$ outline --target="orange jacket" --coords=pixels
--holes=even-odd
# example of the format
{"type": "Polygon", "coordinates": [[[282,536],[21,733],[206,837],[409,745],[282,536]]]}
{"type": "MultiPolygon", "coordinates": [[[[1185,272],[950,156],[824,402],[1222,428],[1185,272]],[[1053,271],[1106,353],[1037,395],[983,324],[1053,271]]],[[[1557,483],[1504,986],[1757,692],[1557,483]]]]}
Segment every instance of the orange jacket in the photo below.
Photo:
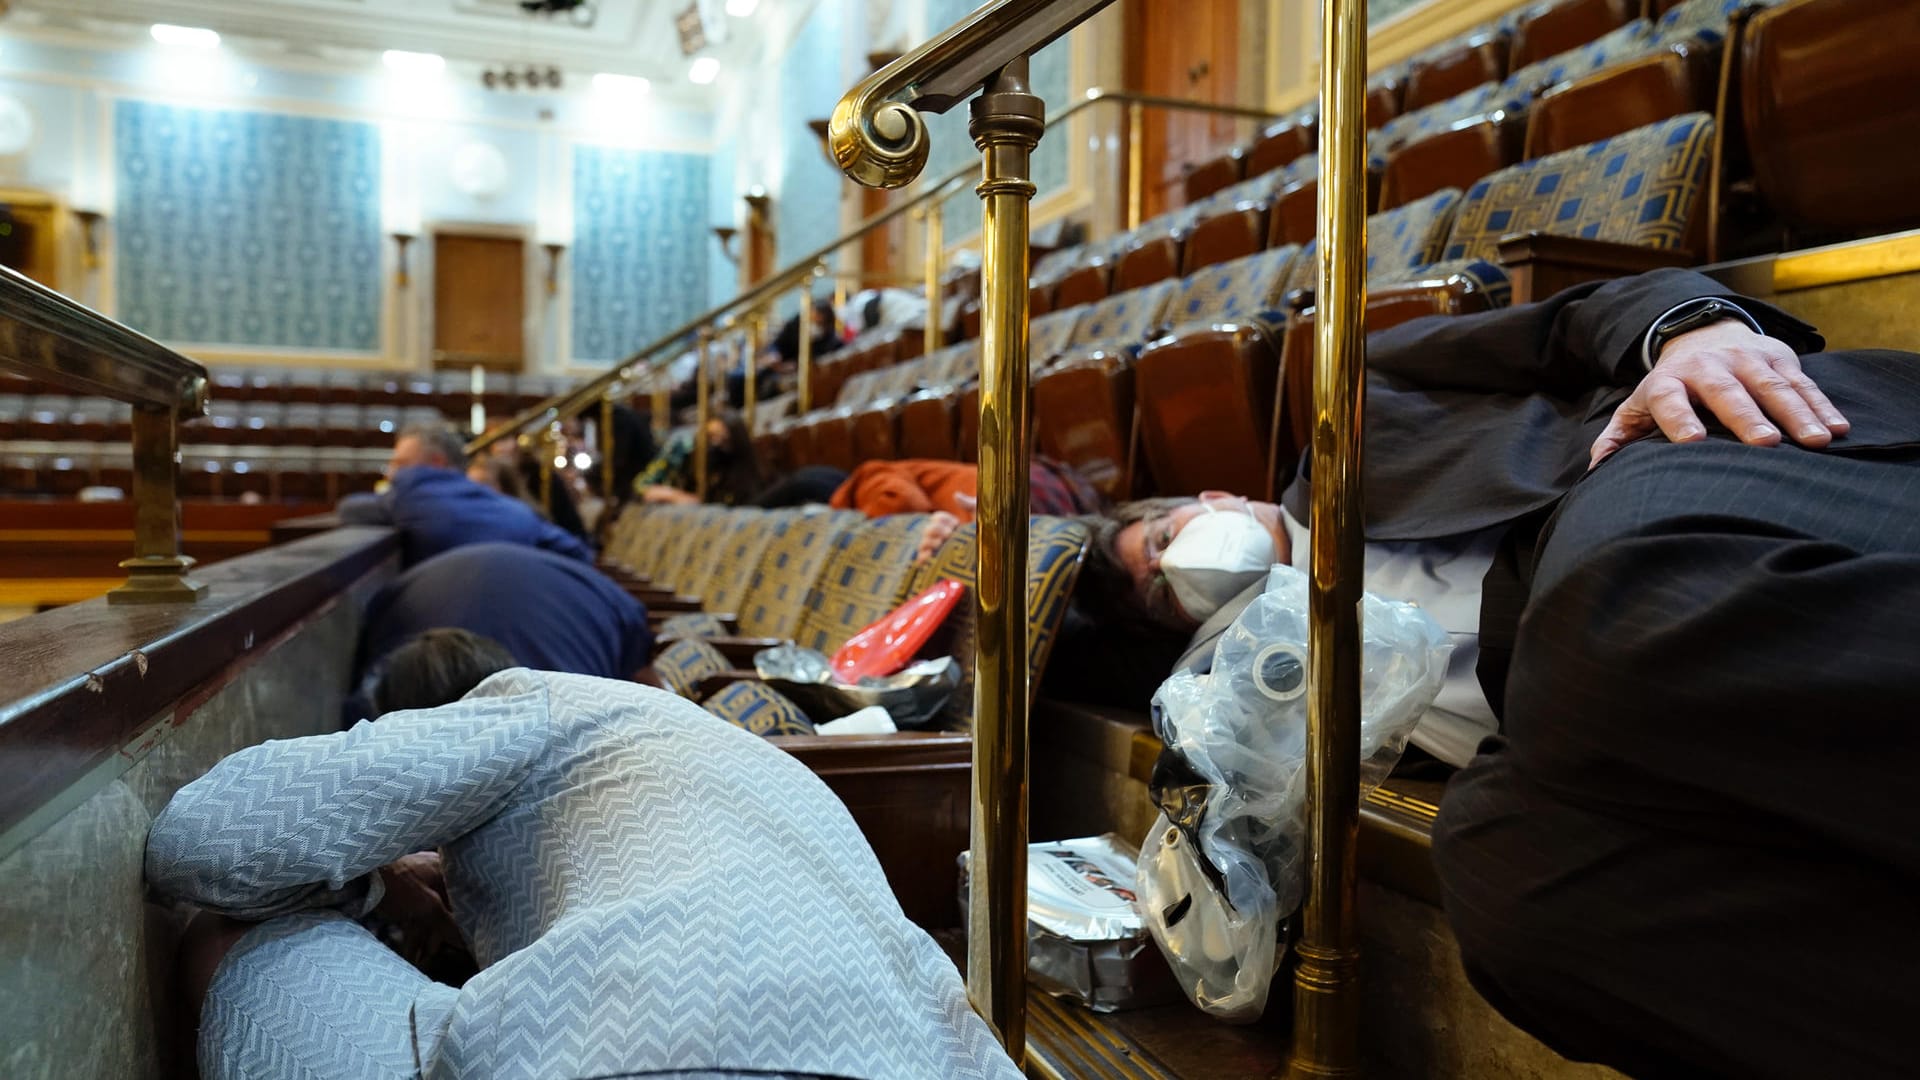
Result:
{"type": "Polygon", "coordinates": [[[874,460],[860,464],[831,496],[830,506],[840,509],[854,509],[871,518],[895,514],[945,511],[958,517],[963,524],[974,520],[971,498],[977,495],[978,469],[973,465],[941,460],[910,459],[906,460],[874,460]],[[968,496],[964,506],[955,496],[968,496]]]}

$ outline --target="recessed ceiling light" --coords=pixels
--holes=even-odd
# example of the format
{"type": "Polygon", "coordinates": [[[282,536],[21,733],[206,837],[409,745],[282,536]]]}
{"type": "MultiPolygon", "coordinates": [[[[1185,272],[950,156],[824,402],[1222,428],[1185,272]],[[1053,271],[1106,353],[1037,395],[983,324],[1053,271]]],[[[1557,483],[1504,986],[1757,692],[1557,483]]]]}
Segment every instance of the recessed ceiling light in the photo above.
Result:
{"type": "Polygon", "coordinates": [[[389,69],[403,74],[431,74],[443,71],[445,64],[444,58],[437,54],[400,50],[386,50],[382,57],[384,65],[389,69]]]}
{"type": "Polygon", "coordinates": [[[164,45],[198,49],[214,49],[220,46],[220,34],[210,29],[158,23],[151,26],[150,35],[157,42],[164,45]]]}
{"type": "Polygon", "coordinates": [[[624,96],[640,96],[648,94],[651,88],[650,81],[644,77],[607,73],[600,73],[593,76],[592,85],[596,91],[624,96]]]}
{"type": "Polygon", "coordinates": [[[689,68],[688,77],[691,82],[701,85],[710,84],[716,79],[720,71],[720,63],[718,59],[708,56],[704,56],[695,59],[689,68]]]}
{"type": "Polygon", "coordinates": [[[730,16],[738,18],[748,18],[757,10],[759,0],[726,0],[725,11],[730,16]]]}

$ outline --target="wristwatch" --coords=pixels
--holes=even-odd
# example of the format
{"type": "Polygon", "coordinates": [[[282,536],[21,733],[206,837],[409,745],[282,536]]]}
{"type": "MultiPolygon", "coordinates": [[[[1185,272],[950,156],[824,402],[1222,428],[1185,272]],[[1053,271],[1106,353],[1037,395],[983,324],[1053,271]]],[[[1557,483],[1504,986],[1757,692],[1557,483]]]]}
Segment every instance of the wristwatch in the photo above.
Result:
{"type": "Polygon", "coordinates": [[[1687,301],[1671,309],[1654,323],[1643,342],[1642,358],[1646,369],[1651,371],[1665,345],[1676,337],[1711,324],[1729,319],[1742,322],[1758,335],[1766,333],[1758,321],[1742,308],[1724,299],[1708,297],[1687,301]]]}

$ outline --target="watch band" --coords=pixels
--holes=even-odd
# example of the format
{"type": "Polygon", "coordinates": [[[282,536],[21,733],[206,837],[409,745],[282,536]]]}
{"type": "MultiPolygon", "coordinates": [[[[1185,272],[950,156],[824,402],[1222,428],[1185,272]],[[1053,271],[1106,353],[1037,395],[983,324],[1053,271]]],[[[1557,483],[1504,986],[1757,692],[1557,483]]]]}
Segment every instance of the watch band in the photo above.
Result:
{"type": "Polygon", "coordinates": [[[1651,372],[1665,343],[1686,333],[1714,323],[1731,319],[1742,322],[1756,334],[1765,334],[1764,329],[1752,315],[1738,305],[1723,298],[1705,297],[1687,301],[1671,309],[1654,322],[1643,341],[1642,358],[1645,369],[1651,372]]]}

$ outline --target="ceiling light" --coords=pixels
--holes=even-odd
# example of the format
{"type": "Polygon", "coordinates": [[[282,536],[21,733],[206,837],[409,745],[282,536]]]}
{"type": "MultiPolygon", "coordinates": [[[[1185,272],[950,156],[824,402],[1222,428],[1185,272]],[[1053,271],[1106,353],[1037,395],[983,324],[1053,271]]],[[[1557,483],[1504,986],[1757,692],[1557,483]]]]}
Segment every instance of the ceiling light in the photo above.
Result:
{"type": "Polygon", "coordinates": [[[433,74],[442,71],[445,65],[444,59],[438,54],[397,50],[386,50],[382,57],[384,65],[389,69],[399,73],[412,75],[433,74]]]}
{"type": "Polygon", "coordinates": [[[759,0],[726,0],[725,11],[730,16],[738,18],[746,18],[751,16],[757,8],[759,0]]]}
{"type": "Polygon", "coordinates": [[[596,91],[621,96],[642,96],[648,94],[651,88],[650,81],[643,77],[606,73],[600,73],[593,76],[592,85],[596,91]]]}
{"type": "Polygon", "coordinates": [[[157,42],[164,45],[200,49],[214,49],[220,45],[220,35],[211,29],[156,23],[151,26],[150,35],[157,42]]]}
{"type": "Polygon", "coordinates": [[[705,85],[714,82],[720,72],[720,62],[715,57],[704,56],[695,59],[689,68],[688,77],[694,84],[705,85]]]}

